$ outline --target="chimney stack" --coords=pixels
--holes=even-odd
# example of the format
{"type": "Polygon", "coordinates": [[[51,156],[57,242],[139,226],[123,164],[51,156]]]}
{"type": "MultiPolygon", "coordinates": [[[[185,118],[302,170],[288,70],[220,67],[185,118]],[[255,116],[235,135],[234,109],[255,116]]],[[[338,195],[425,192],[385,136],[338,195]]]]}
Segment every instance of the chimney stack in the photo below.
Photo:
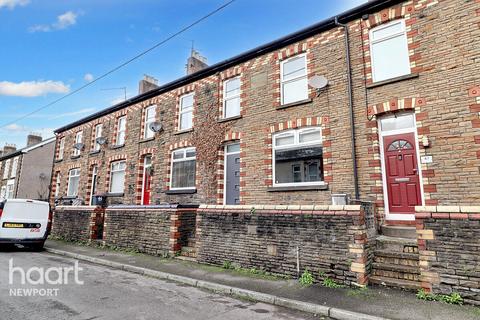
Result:
{"type": "Polygon", "coordinates": [[[16,151],[16,145],[14,144],[10,144],[6,143],[3,149],[3,154],[4,156],[14,152],[16,151]]]}
{"type": "Polygon", "coordinates": [[[208,67],[207,60],[206,58],[200,55],[200,53],[192,48],[191,52],[191,56],[188,58],[186,67],[187,75],[189,75],[199,71],[208,67]]]}
{"type": "Polygon", "coordinates": [[[27,147],[33,145],[40,143],[43,140],[41,134],[35,133],[30,133],[27,137],[27,147]]]}
{"type": "Polygon", "coordinates": [[[139,94],[143,94],[144,93],[152,90],[159,87],[158,85],[158,81],[157,79],[153,77],[148,75],[144,75],[144,77],[139,83],[139,94]]]}

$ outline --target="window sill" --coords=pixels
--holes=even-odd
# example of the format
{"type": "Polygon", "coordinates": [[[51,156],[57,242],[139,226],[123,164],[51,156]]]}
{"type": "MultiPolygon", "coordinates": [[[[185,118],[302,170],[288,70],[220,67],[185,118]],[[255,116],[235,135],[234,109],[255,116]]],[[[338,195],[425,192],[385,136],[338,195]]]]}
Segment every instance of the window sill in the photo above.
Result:
{"type": "Polygon", "coordinates": [[[323,184],[323,185],[300,186],[287,186],[277,187],[279,186],[273,187],[268,187],[267,191],[270,192],[275,192],[294,191],[299,191],[318,190],[328,190],[328,186],[327,184],[323,184]]]}
{"type": "Polygon", "coordinates": [[[193,128],[189,128],[191,129],[179,130],[173,133],[175,135],[183,134],[184,133],[193,132],[193,128]]]}
{"type": "Polygon", "coordinates": [[[77,155],[69,157],[73,160],[81,158],[80,157],[80,155],[77,155]]]}
{"type": "Polygon", "coordinates": [[[197,189],[187,189],[177,190],[173,189],[175,190],[169,190],[165,191],[165,194],[169,195],[180,194],[193,194],[197,192],[197,189]]]}
{"type": "Polygon", "coordinates": [[[285,109],[291,107],[298,106],[310,103],[313,101],[310,97],[309,99],[306,99],[290,103],[281,105],[276,108],[277,110],[281,109],[285,109]]]}
{"type": "Polygon", "coordinates": [[[91,155],[96,155],[100,153],[100,150],[94,150],[96,151],[92,151],[88,154],[91,155]]]}
{"type": "Polygon", "coordinates": [[[418,73],[411,73],[413,74],[409,74],[393,78],[381,81],[376,82],[366,85],[366,88],[369,89],[384,85],[394,83],[401,81],[407,80],[420,77],[418,73]]]}
{"type": "Polygon", "coordinates": [[[107,192],[106,197],[123,197],[124,195],[124,193],[108,193],[107,192]]]}
{"type": "Polygon", "coordinates": [[[139,141],[139,143],[144,143],[155,140],[155,137],[151,137],[149,138],[145,138],[139,141]]]}
{"type": "Polygon", "coordinates": [[[217,120],[217,122],[222,123],[222,122],[226,122],[240,119],[242,118],[242,115],[237,115],[239,116],[235,116],[227,118],[222,118],[217,120]]]}
{"type": "Polygon", "coordinates": [[[111,147],[112,151],[114,149],[119,149],[125,146],[125,144],[120,144],[122,145],[115,145],[111,147]]]}
{"type": "Polygon", "coordinates": [[[53,162],[58,163],[59,163],[63,161],[65,159],[61,158],[63,159],[57,159],[53,162]]]}

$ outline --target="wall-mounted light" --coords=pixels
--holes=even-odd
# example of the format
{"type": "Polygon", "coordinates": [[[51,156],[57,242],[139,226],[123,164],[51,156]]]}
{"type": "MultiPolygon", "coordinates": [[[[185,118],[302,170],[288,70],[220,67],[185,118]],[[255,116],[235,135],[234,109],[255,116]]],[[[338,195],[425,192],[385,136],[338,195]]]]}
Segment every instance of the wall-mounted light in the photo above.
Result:
{"type": "Polygon", "coordinates": [[[423,136],[422,139],[422,144],[424,148],[426,148],[430,146],[430,142],[428,136],[423,136]]]}

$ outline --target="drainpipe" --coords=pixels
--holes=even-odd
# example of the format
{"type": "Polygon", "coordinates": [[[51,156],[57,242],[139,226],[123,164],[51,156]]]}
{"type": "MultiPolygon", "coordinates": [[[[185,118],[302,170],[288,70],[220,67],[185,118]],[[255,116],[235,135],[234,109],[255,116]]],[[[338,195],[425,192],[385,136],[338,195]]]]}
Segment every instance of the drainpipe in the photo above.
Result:
{"type": "Polygon", "coordinates": [[[355,197],[356,200],[359,200],[360,196],[359,194],[358,175],[357,163],[356,154],[356,141],[354,116],[353,101],[353,90],[352,77],[350,55],[349,39],[349,35],[348,26],[339,22],[338,19],[338,15],[335,18],[335,25],[342,27],[345,31],[345,51],[347,70],[348,89],[349,105],[349,110],[351,129],[351,133],[352,149],[351,154],[352,160],[354,181],[355,197]]]}

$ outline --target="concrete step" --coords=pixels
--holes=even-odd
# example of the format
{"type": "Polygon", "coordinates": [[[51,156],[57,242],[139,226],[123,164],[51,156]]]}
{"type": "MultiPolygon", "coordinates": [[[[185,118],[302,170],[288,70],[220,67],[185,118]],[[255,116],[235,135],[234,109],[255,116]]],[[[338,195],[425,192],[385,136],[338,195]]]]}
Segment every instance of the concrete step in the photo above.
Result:
{"type": "Polygon", "coordinates": [[[394,252],[401,253],[418,253],[418,249],[417,240],[415,239],[392,237],[381,235],[376,238],[376,249],[378,250],[394,252]]]}
{"type": "Polygon", "coordinates": [[[196,258],[194,257],[180,256],[176,256],[175,259],[182,260],[182,261],[197,262],[196,258]]]}
{"type": "Polygon", "coordinates": [[[414,267],[418,267],[419,263],[419,253],[412,253],[394,252],[383,250],[376,250],[374,253],[374,262],[398,265],[410,266],[414,267]]]}
{"type": "Polygon", "coordinates": [[[411,239],[415,239],[417,238],[416,229],[415,227],[407,226],[398,226],[382,225],[381,228],[381,233],[386,236],[391,237],[402,238],[411,239]]]}
{"type": "Polygon", "coordinates": [[[380,285],[384,286],[395,287],[410,290],[417,290],[421,288],[420,282],[416,281],[407,280],[399,279],[395,279],[386,277],[378,276],[371,276],[368,281],[372,284],[380,285]]]}
{"type": "Polygon", "coordinates": [[[399,273],[410,274],[419,275],[420,271],[418,266],[411,266],[395,264],[382,263],[374,262],[373,265],[373,270],[379,270],[390,271],[399,273]]]}
{"type": "Polygon", "coordinates": [[[196,248],[194,247],[187,246],[183,246],[181,249],[182,252],[186,252],[190,253],[192,252],[196,252],[196,248]]]}

